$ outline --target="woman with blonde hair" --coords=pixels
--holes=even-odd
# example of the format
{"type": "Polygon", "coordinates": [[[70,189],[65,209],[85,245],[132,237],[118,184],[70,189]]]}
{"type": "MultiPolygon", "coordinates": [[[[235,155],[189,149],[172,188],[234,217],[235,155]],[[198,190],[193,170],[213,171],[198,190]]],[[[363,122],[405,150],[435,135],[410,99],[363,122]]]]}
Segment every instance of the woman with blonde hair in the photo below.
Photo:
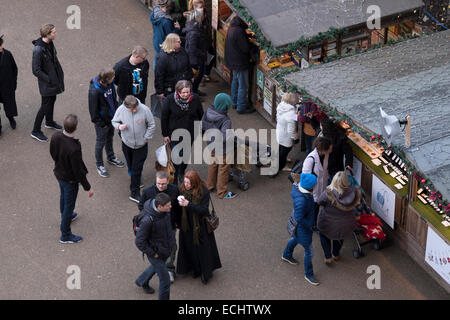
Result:
{"type": "Polygon", "coordinates": [[[356,226],[356,218],[354,208],[359,205],[361,197],[360,189],[350,185],[347,174],[343,171],[339,171],[334,176],[331,183],[317,200],[320,207],[317,225],[319,232],[321,243],[325,257],[324,261],[328,266],[333,260],[338,261],[340,258],[340,252],[344,239],[351,236],[356,226]]]}
{"type": "Polygon", "coordinates": [[[295,93],[285,93],[282,98],[282,100],[277,107],[277,122],[276,131],[277,141],[279,145],[279,165],[277,173],[273,176],[276,176],[281,170],[285,171],[291,169],[285,168],[287,157],[298,137],[296,129],[297,127],[297,110],[296,105],[299,101],[298,95],[295,93]]]}
{"type": "Polygon", "coordinates": [[[192,81],[194,76],[191,67],[188,55],[183,47],[181,47],[181,43],[180,36],[174,33],[170,33],[161,45],[161,50],[157,56],[156,60],[155,79],[155,87],[156,93],[161,98],[174,93],[176,83],[181,80],[188,80],[192,81]]]}
{"type": "Polygon", "coordinates": [[[207,282],[212,276],[212,271],[221,267],[221,263],[214,234],[207,232],[205,217],[209,215],[210,192],[196,171],[191,170],[185,173],[183,182],[180,187],[180,196],[184,196],[178,201],[182,209],[180,230],[179,237],[179,247],[177,261],[177,274],[185,274],[191,271],[194,278],[200,277],[203,284],[207,284],[207,282]]]}

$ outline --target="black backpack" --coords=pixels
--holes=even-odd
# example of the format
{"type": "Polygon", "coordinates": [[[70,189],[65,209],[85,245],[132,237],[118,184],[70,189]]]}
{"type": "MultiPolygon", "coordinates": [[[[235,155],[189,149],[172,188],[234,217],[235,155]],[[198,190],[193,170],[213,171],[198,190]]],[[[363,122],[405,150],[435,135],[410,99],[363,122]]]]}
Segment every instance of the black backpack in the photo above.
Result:
{"type": "Polygon", "coordinates": [[[313,166],[311,171],[312,174],[316,175],[314,172],[315,161],[314,157],[310,156],[309,156],[302,160],[297,160],[294,164],[288,177],[292,184],[293,183],[297,182],[298,184],[300,181],[300,175],[301,175],[304,162],[308,157],[313,158],[313,166]]]}
{"type": "MultiPolygon", "coordinates": [[[[134,235],[136,235],[138,230],[139,230],[140,225],[141,221],[146,214],[143,209],[138,215],[133,216],[132,220],[133,226],[134,235]]],[[[149,216],[150,218],[153,223],[153,218],[150,214],[149,216]]],[[[153,228],[153,225],[152,226],[153,228]]]]}

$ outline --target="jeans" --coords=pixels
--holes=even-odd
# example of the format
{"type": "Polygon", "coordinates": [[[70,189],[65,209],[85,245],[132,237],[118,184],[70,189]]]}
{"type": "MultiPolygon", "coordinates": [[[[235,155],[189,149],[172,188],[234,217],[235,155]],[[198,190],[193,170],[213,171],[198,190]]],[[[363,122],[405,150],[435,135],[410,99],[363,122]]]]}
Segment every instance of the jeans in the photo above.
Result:
{"type": "Polygon", "coordinates": [[[150,266],[137,278],[136,283],[140,286],[146,285],[156,272],[159,278],[159,293],[158,300],[170,300],[170,278],[166,264],[166,263],[162,258],[147,257],[150,262],[150,266]]]}
{"type": "Polygon", "coordinates": [[[312,231],[304,230],[298,225],[295,237],[291,238],[288,242],[286,247],[283,253],[283,257],[287,258],[291,258],[294,250],[297,244],[301,244],[304,248],[305,251],[304,256],[304,264],[305,276],[309,278],[315,277],[314,276],[312,261],[313,254],[312,239],[312,235],[313,235],[312,231]]]}
{"type": "Polygon", "coordinates": [[[122,142],[122,148],[128,169],[131,176],[131,180],[130,189],[131,193],[138,192],[140,188],[142,172],[144,164],[148,154],[148,144],[138,149],[133,149],[129,147],[122,142]]]}
{"type": "Polygon", "coordinates": [[[103,157],[103,149],[105,149],[107,155],[107,159],[111,160],[110,159],[114,158],[113,144],[114,128],[111,124],[107,125],[103,128],[99,125],[95,123],[96,139],[95,149],[96,167],[104,166],[103,157]]]}
{"type": "Polygon", "coordinates": [[[69,238],[72,234],[70,226],[71,225],[72,217],[78,193],[79,187],[78,183],[71,183],[57,179],[60,186],[60,203],[61,223],[60,228],[62,236],[61,238],[69,238]]]}
{"type": "Polygon", "coordinates": [[[324,253],[326,259],[331,259],[332,255],[336,257],[339,256],[343,243],[343,240],[331,240],[321,233],[320,234],[319,232],[320,240],[324,253]]]}
{"type": "Polygon", "coordinates": [[[198,89],[202,79],[205,73],[205,63],[202,63],[198,66],[193,66],[194,69],[199,70],[197,77],[194,79],[193,86],[193,91],[194,93],[198,93],[198,89]]]}
{"type": "Polygon", "coordinates": [[[231,93],[232,103],[237,107],[237,111],[244,111],[247,107],[248,96],[249,78],[249,70],[233,70],[233,76],[231,88],[231,93]]]}
{"type": "Polygon", "coordinates": [[[54,107],[56,100],[56,95],[54,96],[42,96],[41,102],[41,106],[36,116],[33,129],[33,132],[40,132],[41,130],[41,126],[45,115],[46,123],[47,124],[52,124],[54,121],[53,117],[54,107]]]}

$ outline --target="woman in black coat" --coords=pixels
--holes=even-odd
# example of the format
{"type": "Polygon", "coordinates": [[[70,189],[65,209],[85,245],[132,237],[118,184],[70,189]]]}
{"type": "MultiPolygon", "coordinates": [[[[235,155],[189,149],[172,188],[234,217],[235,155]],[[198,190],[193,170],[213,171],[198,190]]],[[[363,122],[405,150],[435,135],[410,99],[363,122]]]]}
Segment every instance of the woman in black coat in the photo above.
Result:
{"type": "MultiPolygon", "coordinates": [[[[11,52],[3,48],[3,34],[0,38],[0,103],[2,103],[4,107],[6,116],[9,120],[12,129],[16,129],[16,123],[14,117],[18,115],[17,112],[17,108],[15,96],[15,92],[17,87],[17,83],[18,69],[12,54],[11,52]]],[[[1,124],[1,118],[0,121],[0,136],[2,127],[1,124]]]]}
{"type": "Polygon", "coordinates": [[[196,171],[188,171],[184,177],[183,183],[180,187],[180,194],[185,198],[178,201],[182,208],[181,225],[179,236],[179,248],[177,260],[177,274],[185,274],[192,271],[193,278],[201,277],[202,284],[206,284],[208,280],[212,277],[212,272],[216,269],[221,268],[221,263],[214,234],[207,232],[205,217],[209,215],[209,210],[210,194],[205,184],[196,171]]]}
{"type": "Polygon", "coordinates": [[[189,59],[189,57],[184,48],[181,47],[181,41],[179,35],[173,33],[168,35],[162,45],[162,49],[159,53],[156,59],[155,80],[155,87],[156,93],[161,98],[174,92],[176,83],[181,80],[189,80],[193,81],[194,76],[189,59]]]}
{"type": "Polygon", "coordinates": [[[187,25],[185,29],[183,29],[183,33],[186,33],[186,40],[185,47],[188,54],[191,65],[193,69],[198,70],[198,73],[193,83],[193,92],[201,95],[205,95],[203,93],[199,93],[198,88],[205,72],[205,65],[207,58],[207,53],[209,45],[207,32],[206,29],[206,25],[203,23],[204,19],[204,15],[203,11],[195,10],[190,13],[187,25]]]}
{"type": "Polygon", "coordinates": [[[352,170],[353,164],[353,151],[350,145],[348,144],[344,129],[337,125],[334,121],[329,118],[324,118],[320,123],[320,127],[322,131],[321,135],[330,139],[333,145],[333,149],[329,157],[328,163],[329,183],[335,174],[340,171],[344,171],[344,155],[345,157],[345,169],[352,170]]]}
{"type": "MultiPolygon", "coordinates": [[[[192,85],[190,81],[182,80],[176,84],[174,93],[169,95],[163,99],[162,103],[161,118],[161,124],[162,134],[165,142],[170,144],[171,149],[173,150],[175,146],[183,141],[183,137],[179,137],[180,141],[172,141],[172,133],[177,129],[184,129],[189,136],[191,146],[196,137],[195,134],[199,134],[201,132],[194,132],[194,121],[201,121],[203,114],[203,108],[200,99],[197,94],[192,94],[192,85]]],[[[188,152],[185,156],[182,149],[180,152],[172,154],[172,158],[175,169],[174,184],[180,183],[187,167],[187,160],[177,164],[174,154],[183,158],[190,159],[190,150],[183,150],[188,152]]]]}

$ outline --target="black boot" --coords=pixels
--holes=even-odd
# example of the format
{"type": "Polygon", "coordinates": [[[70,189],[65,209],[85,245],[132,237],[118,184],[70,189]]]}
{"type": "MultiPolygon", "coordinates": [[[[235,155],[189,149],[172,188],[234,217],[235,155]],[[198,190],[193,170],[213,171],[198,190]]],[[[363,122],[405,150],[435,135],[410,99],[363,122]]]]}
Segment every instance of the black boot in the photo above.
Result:
{"type": "Polygon", "coordinates": [[[8,119],[10,123],[10,125],[12,129],[16,129],[16,127],[17,125],[15,120],[14,117],[8,117],[8,119]]]}

